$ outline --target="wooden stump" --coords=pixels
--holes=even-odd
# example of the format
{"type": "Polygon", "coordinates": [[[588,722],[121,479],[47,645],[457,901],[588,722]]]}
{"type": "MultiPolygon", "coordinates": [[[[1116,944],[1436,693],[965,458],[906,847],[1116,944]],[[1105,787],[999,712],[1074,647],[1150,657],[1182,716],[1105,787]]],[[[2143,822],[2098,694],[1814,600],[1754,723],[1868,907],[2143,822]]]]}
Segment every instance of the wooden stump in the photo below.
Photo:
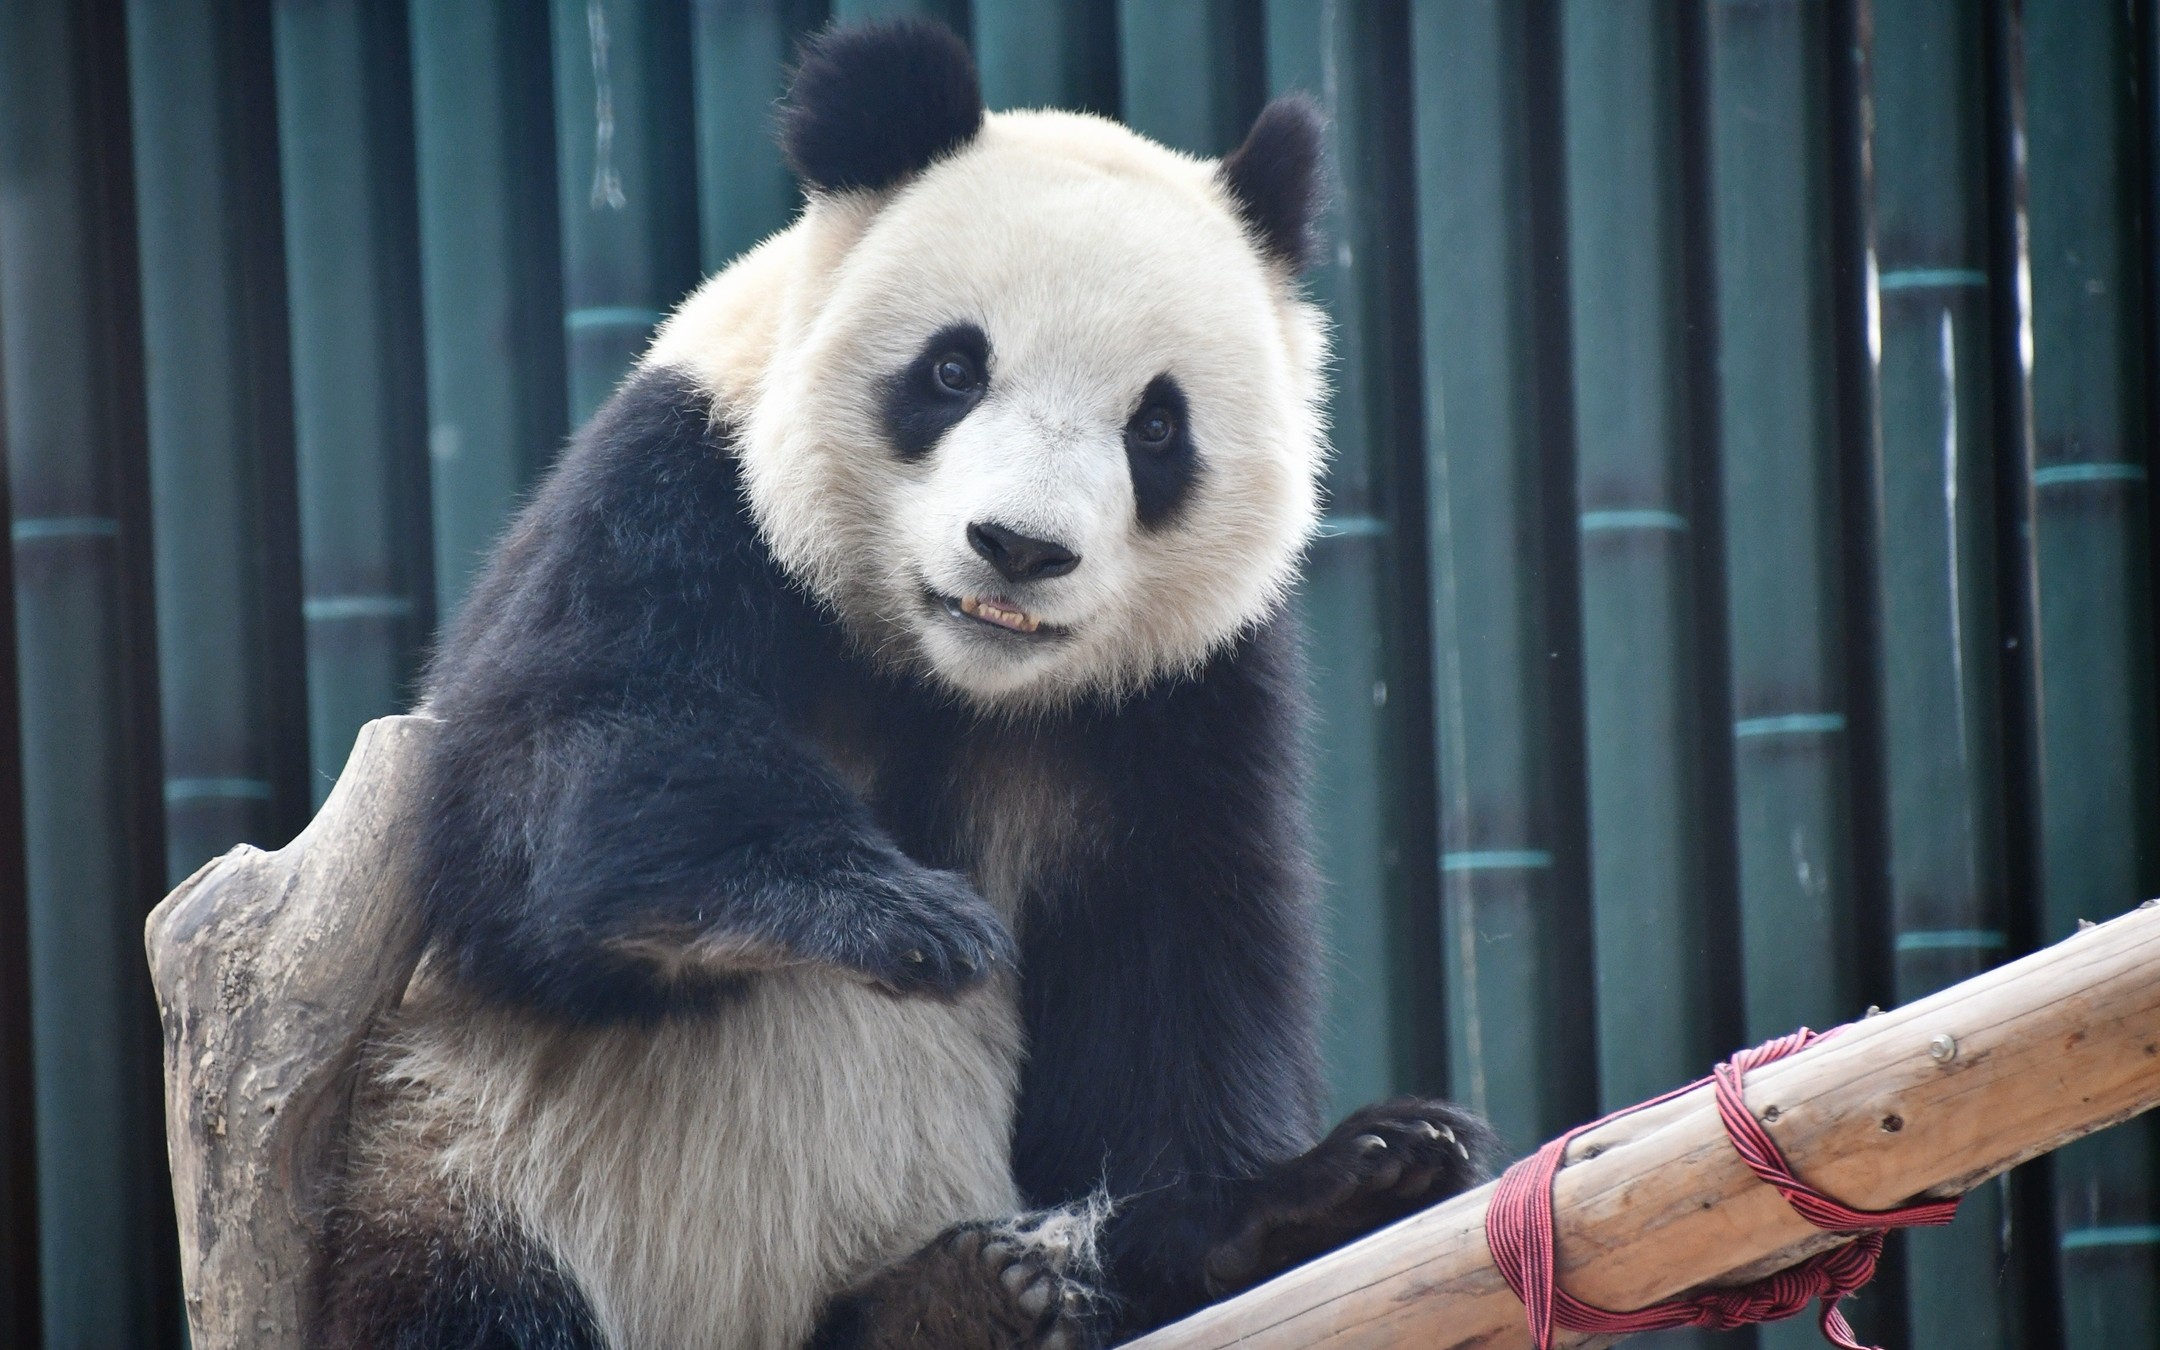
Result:
{"type": "Polygon", "coordinates": [[[419,956],[420,930],[408,882],[417,749],[430,724],[425,718],[396,716],[364,727],[337,786],[310,826],[284,849],[267,853],[245,845],[203,866],[151,912],[146,941],[164,1029],[167,1123],[190,1330],[195,1350],[299,1350],[308,1318],[316,1215],[328,1180],[335,1177],[355,1055],[377,1014],[400,998],[419,956]]]}

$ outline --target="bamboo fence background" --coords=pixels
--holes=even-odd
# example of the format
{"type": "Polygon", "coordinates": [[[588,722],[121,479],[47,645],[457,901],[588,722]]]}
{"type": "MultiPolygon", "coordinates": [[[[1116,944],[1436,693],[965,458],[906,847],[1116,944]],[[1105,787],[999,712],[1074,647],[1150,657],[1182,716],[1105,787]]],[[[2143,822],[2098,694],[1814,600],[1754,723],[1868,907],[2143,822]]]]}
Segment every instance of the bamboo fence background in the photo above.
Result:
{"type": "MultiPolygon", "coordinates": [[[[282,843],[328,790],[362,721],[403,707],[425,642],[518,497],[689,285],[788,219],[794,196],[765,131],[793,38],[829,18],[934,11],[972,38],[992,105],[1091,107],[1198,154],[1226,151],[1269,91],[1304,87],[1329,106],[1340,178],[1329,259],[1310,282],[1339,325],[1331,510],[1304,588],[1322,720],[1318,808],[1335,956],[1330,1065],[1343,1104],[1397,1090],[1446,1091],[1487,1109],[1517,1148],[1687,1078],[1736,1045],[1911,999],[2160,892],[2160,732],[2151,479],[2160,412],[2160,0],[409,0],[12,0],[0,6],[0,404],[12,546],[0,598],[0,905],[0,1341],[28,1347],[178,1346],[181,1335],[140,918],[169,885],[235,842],[282,843]]],[[[1975,1196],[1953,1228],[1908,1236],[1860,1319],[1890,1347],[2160,1348],[2160,1149],[2148,1123],[2090,1139],[1975,1196]]],[[[1797,1324],[1721,1340],[1814,1344],[1797,1324]]]]}

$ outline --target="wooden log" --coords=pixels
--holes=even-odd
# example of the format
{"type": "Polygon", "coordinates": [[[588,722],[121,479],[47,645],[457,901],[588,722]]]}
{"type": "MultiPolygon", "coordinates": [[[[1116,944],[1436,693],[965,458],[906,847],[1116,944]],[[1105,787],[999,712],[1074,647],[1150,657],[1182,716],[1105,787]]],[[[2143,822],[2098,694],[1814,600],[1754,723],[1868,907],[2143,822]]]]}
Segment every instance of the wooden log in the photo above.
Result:
{"type": "Polygon", "coordinates": [[[164,1029],[167,1123],[190,1330],[196,1350],[299,1350],[307,1317],[315,1218],[326,1181],[337,1174],[337,1151],[356,1051],[377,1014],[401,996],[417,960],[421,933],[407,883],[416,745],[428,719],[393,716],[364,727],[336,788],[305,832],[276,853],[243,846],[203,866],[150,913],[145,936],[164,1029]]]}
{"type": "MultiPolygon", "coordinates": [[[[1745,1098],[1799,1175],[1851,1205],[1873,1209],[1961,1193],[2028,1159],[2160,1104],[2160,901],[1896,1011],[1876,1016],[1749,1076],[1745,1098]]],[[[1614,1309],[1638,1308],[1699,1286],[1738,1283],[1832,1245],[1746,1170],[1727,1142],[1706,1087],[1578,1138],[1554,1188],[1561,1286],[1591,1303],[1614,1309]]],[[[1382,1231],[1132,1344],[1134,1350],[1212,1350],[1216,1347],[1528,1347],[1524,1310],[1492,1266],[1482,1232],[1490,1185],[1382,1231]]]]}

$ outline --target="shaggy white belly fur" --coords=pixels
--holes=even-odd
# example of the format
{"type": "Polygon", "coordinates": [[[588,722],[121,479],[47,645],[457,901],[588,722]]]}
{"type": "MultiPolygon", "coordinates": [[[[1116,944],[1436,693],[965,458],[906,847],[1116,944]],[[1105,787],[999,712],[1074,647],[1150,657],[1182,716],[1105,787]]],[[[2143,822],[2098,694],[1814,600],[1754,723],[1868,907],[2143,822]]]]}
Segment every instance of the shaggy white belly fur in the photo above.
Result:
{"type": "Polygon", "coordinates": [[[354,1162],[370,1193],[352,1197],[358,1207],[412,1226],[449,1214],[492,1247],[506,1218],[548,1247],[585,1292],[613,1346],[645,1350],[765,1350],[801,1344],[828,1294],[959,1220],[1005,1215],[1016,1207],[1008,1151],[1021,1037],[1009,978],[954,1004],[895,998],[819,971],[762,975],[745,996],[714,1016],[649,1026],[562,1031],[444,995],[423,977],[386,1031],[354,1162]]]}

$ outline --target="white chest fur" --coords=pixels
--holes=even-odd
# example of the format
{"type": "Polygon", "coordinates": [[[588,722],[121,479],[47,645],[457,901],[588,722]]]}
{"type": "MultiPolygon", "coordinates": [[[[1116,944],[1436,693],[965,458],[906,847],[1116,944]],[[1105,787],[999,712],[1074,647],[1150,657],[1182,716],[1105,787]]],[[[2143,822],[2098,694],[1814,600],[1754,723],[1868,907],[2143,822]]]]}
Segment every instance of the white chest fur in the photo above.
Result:
{"type": "Polygon", "coordinates": [[[825,974],[796,972],[766,977],[722,1014],[657,1026],[538,1033],[527,1020],[416,998],[404,1008],[385,1067],[398,1103],[373,1140],[391,1167],[423,1159],[471,1222],[510,1217],[554,1254],[585,1292],[616,1347],[757,1350],[801,1343],[824,1296],[865,1270],[913,1249],[953,1221],[1008,1213],[1016,1206],[1007,1161],[1020,1038],[1009,979],[955,1004],[897,999],[825,974]]]}

